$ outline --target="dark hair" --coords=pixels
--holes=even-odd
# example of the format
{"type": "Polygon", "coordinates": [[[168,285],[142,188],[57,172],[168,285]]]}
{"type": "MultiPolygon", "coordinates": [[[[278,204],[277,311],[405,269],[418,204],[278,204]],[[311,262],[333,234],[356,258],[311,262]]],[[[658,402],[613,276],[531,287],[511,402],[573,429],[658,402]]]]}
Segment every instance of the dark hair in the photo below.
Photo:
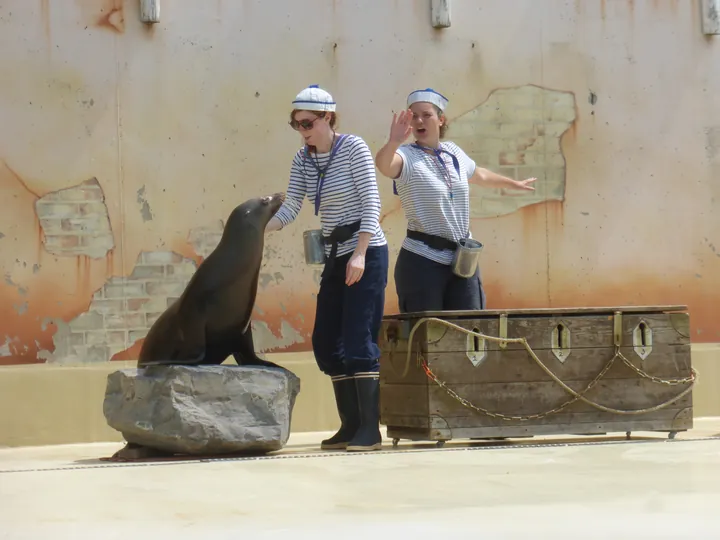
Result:
{"type": "MultiPolygon", "coordinates": [[[[330,119],[329,124],[332,129],[336,127],[338,119],[337,113],[333,111],[312,111],[304,110],[313,114],[318,117],[322,117],[326,114],[330,114],[330,119]]],[[[290,113],[290,117],[291,123],[293,120],[296,113],[305,109],[295,109],[290,113]]],[[[308,152],[317,153],[316,146],[307,144],[308,152]]]]}
{"type": "MultiPolygon", "coordinates": [[[[330,114],[330,119],[329,123],[331,128],[335,128],[337,123],[338,119],[337,113],[333,111],[309,111],[305,110],[305,112],[309,112],[313,114],[318,117],[322,117],[326,114],[330,114]]],[[[294,120],[294,117],[297,112],[303,111],[303,109],[294,109],[290,115],[290,121],[294,120]]]]}

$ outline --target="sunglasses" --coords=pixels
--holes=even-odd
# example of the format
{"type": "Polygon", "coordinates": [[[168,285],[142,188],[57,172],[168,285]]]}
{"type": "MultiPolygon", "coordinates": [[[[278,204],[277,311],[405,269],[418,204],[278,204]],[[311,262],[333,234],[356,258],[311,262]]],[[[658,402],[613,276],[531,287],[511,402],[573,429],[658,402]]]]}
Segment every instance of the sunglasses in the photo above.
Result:
{"type": "Polygon", "coordinates": [[[289,122],[289,124],[293,129],[297,131],[301,128],[306,131],[312,129],[316,121],[324,119],[322,117],[317,117],[311,120],[305,119],[298,121],[294,119],[289,122]]]}

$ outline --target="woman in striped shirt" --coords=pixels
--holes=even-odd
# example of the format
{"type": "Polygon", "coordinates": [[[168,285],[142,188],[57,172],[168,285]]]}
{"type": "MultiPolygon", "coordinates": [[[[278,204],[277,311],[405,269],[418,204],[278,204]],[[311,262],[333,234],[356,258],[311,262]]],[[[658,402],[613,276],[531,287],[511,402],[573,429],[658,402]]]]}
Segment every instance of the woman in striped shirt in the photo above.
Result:
{"type": "Polygon", "coordinates": [[[321,371],[331,377],[341,424],[339,431],[332,437],[322,442],[321,447],[359,451],[380,449],[381,445],[379,426],[379,349],[377,342],[383,313],[388,271],[388,245],[379,221],[381,204],[371,152],[363,139],[354,135],[336,133],[336,104],[329,93],[313,85],[300,92],[294,101],[290,124],[303,135],[305,145],[294,155],[285,202],[268,224],[266,231],[280,230],[296,218],[306,196],[320,217],[327,261],[320,283],[312,341],[315,357],[321,371]]]}
{"type": "Polygon", "coordinates": [[[528,190],[535,190],[531,185],[535,178],[518,181],[502,176],[480,167],[454,142],[441,142],[449,126],[444,112],[449,100],[432,89],[412,91],[407,100],[408,110],[394,115],[391,125],[389,140],[376,155],[376,167],[384,175],[392,179],[408,221],[407,234],[397,259],[395,274],[396,288],[401,312],[485,309],[485,296],[478,269],[473,277],[465,278],[455,275],[450,268],[459,239],[470,238],[469,181],[481,186],[528,190]],[[411,132],[416,142],[410,144],[403,144],[411,132]]]}

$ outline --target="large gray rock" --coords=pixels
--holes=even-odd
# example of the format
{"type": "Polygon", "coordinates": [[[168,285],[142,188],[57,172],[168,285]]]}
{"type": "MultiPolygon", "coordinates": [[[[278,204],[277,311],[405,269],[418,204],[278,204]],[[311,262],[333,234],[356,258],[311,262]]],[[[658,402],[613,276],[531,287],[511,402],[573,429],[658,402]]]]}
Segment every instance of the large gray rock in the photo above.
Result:
{"type": "Polygon", "coordinates": [[[290,371],[269,367],[224,365],[212,366],[182,366],[174,365],[120,370],[108,375],[103,411],[109,425],[122,433],[126,441],[168,452],[187,454],[219,454],[245,452],[267,452],[282,449],[288,440],[293,407],[300,388],[300,379],[290,371]]]}

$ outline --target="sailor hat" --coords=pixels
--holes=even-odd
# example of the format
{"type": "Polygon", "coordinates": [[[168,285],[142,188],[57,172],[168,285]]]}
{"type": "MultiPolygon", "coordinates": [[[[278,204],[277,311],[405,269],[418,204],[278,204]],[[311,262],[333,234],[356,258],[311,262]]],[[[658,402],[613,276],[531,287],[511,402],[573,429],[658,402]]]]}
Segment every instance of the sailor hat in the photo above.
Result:
{"type": "Polygon", "coordinates": [[[300,92],[292,103],[294,109],[314,111],[335,111],[336,107],[336,103],[328,92],[322,89],[317,85],[311,85],[300,92]]]}
{"type": "Polygon", "coordinates": [[[415,90],[408,95],[407,102],[407,106],[409,107],[413,104],[419,102],[428,102],[437,106],[442,111],[444,111],[448,103],[448,99],[444,96],[431,88],[427,88],[423,90],[415,90]]]}

